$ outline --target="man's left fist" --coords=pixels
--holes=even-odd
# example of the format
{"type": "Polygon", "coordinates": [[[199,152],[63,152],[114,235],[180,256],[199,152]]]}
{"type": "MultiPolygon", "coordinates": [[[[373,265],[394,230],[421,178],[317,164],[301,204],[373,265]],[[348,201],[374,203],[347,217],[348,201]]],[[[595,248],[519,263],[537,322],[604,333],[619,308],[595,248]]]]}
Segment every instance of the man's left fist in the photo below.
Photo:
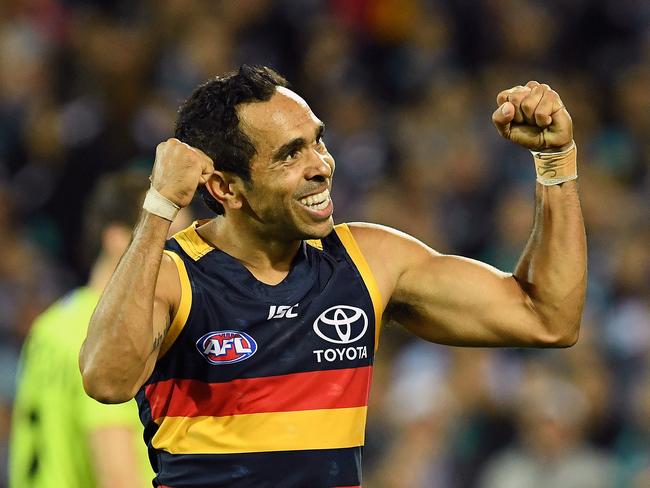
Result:
{"type": "Polygon", "coordinates": [[[498,109],[493,113],[492,120],[500,134],[505,138],[534,151],[560,151],[569,147],[573,140],[572,121],[558,94],[547,85],[530,80],[525,86],[519,86],[500,92],[497,97],[498,109]]]}

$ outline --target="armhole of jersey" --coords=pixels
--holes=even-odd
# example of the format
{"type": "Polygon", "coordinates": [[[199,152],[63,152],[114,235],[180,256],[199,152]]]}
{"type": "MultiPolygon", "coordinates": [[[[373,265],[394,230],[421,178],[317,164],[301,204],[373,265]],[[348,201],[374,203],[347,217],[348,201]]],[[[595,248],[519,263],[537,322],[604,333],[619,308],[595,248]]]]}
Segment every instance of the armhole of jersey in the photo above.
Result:
{"type": "Polygon", "coordinates": [[[381,328],[381,322],[383,306],[383,302],[380,291],[374,276],[368,264],[350,230],[348,224],[340,224],[335,226],[335,231],[359,272],[369,292],[373,306],[375,318],[375,352],[378,347],[381,328]]]}
{"type": "Polygon", "coordinates": [[[170,257],[174,262],[177,268],[181,286],[181,296],[179,306],[168,331],[162,344],[159,352],[158,359],[160,359],[171,347],[183,329],[189,316],[192,303],[192,292],[188,274],[184,262],[177,254],[172,251],[165,250],[164,253],[170,257]]]}

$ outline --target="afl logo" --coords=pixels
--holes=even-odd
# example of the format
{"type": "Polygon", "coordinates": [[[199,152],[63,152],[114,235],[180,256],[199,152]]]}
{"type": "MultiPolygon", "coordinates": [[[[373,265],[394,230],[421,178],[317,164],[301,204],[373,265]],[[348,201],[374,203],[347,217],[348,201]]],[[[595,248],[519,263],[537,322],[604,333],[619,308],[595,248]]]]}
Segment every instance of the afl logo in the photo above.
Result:
{"type": "Polygon", "coordinates": [[[323,339],[329,342],[339,344],[348,344],[359,340],[365,333],[368,327],[368,319],[366,313],[361,309],[356,307],[344,305],[337,305],[326,310],[313,322],[313,328],[316,334],[323,339]]]}
{"type": "Polygon", "coordinates": [[[247,359],[254,355],[257,350],[257,345],[254,339],[246,333],[232,330],[224,331],[213,331],[206,334],[199,339],[196,344],[198,350],[210,364],[217,365],[236,363],[247,359]]]}

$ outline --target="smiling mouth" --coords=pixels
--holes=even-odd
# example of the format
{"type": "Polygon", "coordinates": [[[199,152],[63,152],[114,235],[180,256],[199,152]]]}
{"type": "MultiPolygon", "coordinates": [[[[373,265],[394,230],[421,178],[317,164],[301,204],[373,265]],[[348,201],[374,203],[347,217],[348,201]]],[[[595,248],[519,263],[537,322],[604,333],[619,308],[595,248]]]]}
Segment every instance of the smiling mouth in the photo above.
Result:
{"type": "Polygon", "coordinates": [[[299,202],[304,206],[312,210],[323,210],[327,208],[330,203],[330,194],[328,188],[322,192],[314,195],[312,195],[299,199],[299,202]]]}

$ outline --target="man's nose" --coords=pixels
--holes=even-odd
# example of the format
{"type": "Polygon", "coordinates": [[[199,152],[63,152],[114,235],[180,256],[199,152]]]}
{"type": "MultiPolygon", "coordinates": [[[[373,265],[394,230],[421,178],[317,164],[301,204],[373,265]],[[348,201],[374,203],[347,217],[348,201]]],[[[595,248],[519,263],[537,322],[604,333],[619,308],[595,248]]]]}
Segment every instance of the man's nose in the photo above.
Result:
{"type": "Polygon", "coordinates": [[[306,172],[305,177],[310,180],[314,179],[318,179],[319,181],[323,181],[327,178],[331,177],[333,173],[333,167],[326,156],[315,151],[311,152],[308,166],[306,172]]]}

